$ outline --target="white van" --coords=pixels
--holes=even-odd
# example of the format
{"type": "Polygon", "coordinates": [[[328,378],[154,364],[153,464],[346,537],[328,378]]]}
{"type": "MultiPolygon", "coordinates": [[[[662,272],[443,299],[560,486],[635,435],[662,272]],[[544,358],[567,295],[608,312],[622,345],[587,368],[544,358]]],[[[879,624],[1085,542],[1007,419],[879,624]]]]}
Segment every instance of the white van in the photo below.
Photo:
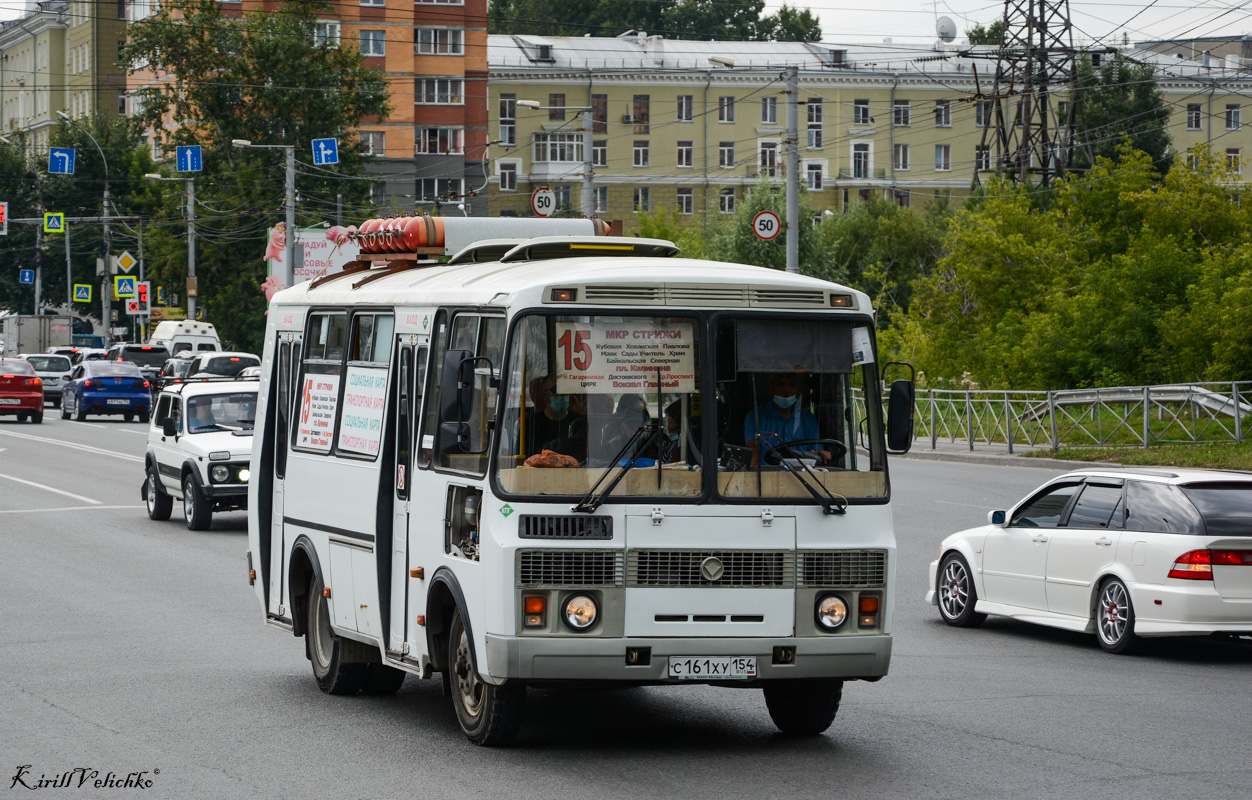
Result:
{"type": "Polygon", "coordinates": [[[222,349],[220,340],[213,324],[194,320],[166,320],[157,324],[147,343],[151,345],[162,345],[168,348],[172,355],[177,355],[183,351],[218,351],[222,349]]]}

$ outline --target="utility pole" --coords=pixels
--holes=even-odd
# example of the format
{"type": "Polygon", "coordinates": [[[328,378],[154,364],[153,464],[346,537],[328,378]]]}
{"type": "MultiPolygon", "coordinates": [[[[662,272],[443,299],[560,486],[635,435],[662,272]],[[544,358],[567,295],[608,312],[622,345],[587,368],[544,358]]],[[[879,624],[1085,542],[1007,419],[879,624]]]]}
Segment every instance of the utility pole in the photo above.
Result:
{"type": "Polygon", "coordinates": [[[286,159],[286,243],[287,253],[284,286],[289,287],[293,285],[294,281],[296,246],[295,211],[295,165],[294,146],[284,146],[286,159]]]}
{"type": "Polygon", "coordinates": [[[595,207],[593,169],[593,148],[594,144],[593,135],[593,107],[589,105],[582,110],[583,134],[583,147],[584,155],[581,205],[583,216],[590,218],[595,214],[595,207]]]}
{"type": "MultiPolygon", "coordinates": [[[[34,293],[34,314],[39,314],[41,298],[42,278],[42,258],[43,228],[41,224],[36,229],[36,241],[33,262],[35,272],[34,293]]],[[[44,210],[40,191],[37,207],[37,215],[42,217],[44,210]]]]}
{"type": "Polygon", "coordinates": [[[786,69],[784,76],[786,84],[786,170],[786,272],[799,273],[798,259],[800,230],[799,213],[799,174],[800,168],[798,140],[798,67],[793,66],[786,69]]]}
{"type": "MultiPolygon", "coordinates": [[[[194,281],[196,277],[196,249],[195,226],[195,182],[193,178],[186,179],[187,195],[188,260],[187,271],[188,278],[194,281]]],[[[196,313],[197,297],[188,292],[187,297],[187,318],[192,320],[196,319],[196,313]]],[[[196,293],[198,296],[198,285],[196,293]]]]}
{"type": "Polygon", "coordinates": [[[343,223],[343,194],[338,192],[336,200],[336,225],[342,227],[343,223]]]}
{"type": "Polygon", "coordinates": [[[73,301],[72,257],[71,252],[70,227],[66,222],[64,229],[66,256],[67,294],[67,313],[72,315],[73,301]]]}
{"type": "Polygon", "coordinates": [[[105,344],[108,345],[111,341],[113,329],[111,307],[112,277],[113,273],[111,258],[111,231],[109,219],[109,190],[106,182],[103,194],[103,220],[102,224],[103,236],[103,243],[104,279],[102,289],[102,296],[103,322],[106,329],[105,334],[105,344]]]}

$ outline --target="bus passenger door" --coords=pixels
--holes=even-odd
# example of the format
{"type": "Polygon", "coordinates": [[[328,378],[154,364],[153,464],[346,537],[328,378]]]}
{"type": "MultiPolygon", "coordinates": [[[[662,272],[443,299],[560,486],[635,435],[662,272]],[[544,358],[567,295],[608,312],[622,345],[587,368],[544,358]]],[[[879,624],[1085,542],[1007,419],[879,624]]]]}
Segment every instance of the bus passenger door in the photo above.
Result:
{"type": "MultiPolygon", "coordinates": [[[[394,384],[396,416],[395,441],[393,462],[390,466],[394,494],[391,572],[390,628],[387,639],[389,652],[397,655],[405,652],[410,616],[408,605],[409,588],[408,537],[410,497],[413,467],[414,437],[418,405],[415,399],[415,371],[413,335],[400,335],[398,339],[398,354],[396,379],[394,384]]],[[[419,350],[424,358],[425,348],[419,350]]]]}
{"type": "Polygon", "coordinates": [[[280,341],[276,358],[276,378],[277,382],[275,424],[275,429],[272,433],[274,444],[274,468],[271,517],[270,598],[271,611],[278,613],[277,609],[281,606],[286,614],[290,615],[289,600],[285,595],[286,583],[286,555],[289,547],[284,537],[284,503],[285,475],[289,446],[295,366],[299,357],[299,343],[286,338],[280,333],[280,341]]]}

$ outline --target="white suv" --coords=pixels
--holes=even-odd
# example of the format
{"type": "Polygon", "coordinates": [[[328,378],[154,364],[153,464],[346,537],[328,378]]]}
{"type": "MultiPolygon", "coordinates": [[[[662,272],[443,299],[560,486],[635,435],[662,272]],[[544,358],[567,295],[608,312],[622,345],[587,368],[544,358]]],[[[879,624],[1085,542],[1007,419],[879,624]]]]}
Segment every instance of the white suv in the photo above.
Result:
{"type": "Polygon", "coordinates": [[[149,430],[145,463],[145,479],[141,491],[151,520],[170,519],[174,499],[182,499],[185,522],[190,530],[208,529],[213,511],[246,510],[250,460],[259,382],[254,380],[193,379],[187,382],[168,386],[158,396],[149,430]]]}

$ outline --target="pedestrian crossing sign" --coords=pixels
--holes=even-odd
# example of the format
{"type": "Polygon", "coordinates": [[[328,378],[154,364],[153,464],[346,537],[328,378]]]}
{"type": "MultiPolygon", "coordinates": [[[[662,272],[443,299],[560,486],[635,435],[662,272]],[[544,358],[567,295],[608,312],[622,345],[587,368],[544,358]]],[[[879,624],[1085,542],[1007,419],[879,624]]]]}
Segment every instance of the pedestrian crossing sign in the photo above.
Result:
{"type": "Polygon", "coordinates": [[[56,212],[44,213],[43,231],[47,233],[61,233],[65,231],[65,217],[64,213],[56,212]]]}
{"type": "Polygon", "coordinates": [[[119,298],[126,298],[133,297],[136,293],[136,278],[132,276],[114,276],[114,293],[119,298]]]}
{"type": "Polygon", "coordinates": [[[77,302],[90,302],[92,294],[92,286],[88,284],[74,284],[74,300],[77,302]]]}

